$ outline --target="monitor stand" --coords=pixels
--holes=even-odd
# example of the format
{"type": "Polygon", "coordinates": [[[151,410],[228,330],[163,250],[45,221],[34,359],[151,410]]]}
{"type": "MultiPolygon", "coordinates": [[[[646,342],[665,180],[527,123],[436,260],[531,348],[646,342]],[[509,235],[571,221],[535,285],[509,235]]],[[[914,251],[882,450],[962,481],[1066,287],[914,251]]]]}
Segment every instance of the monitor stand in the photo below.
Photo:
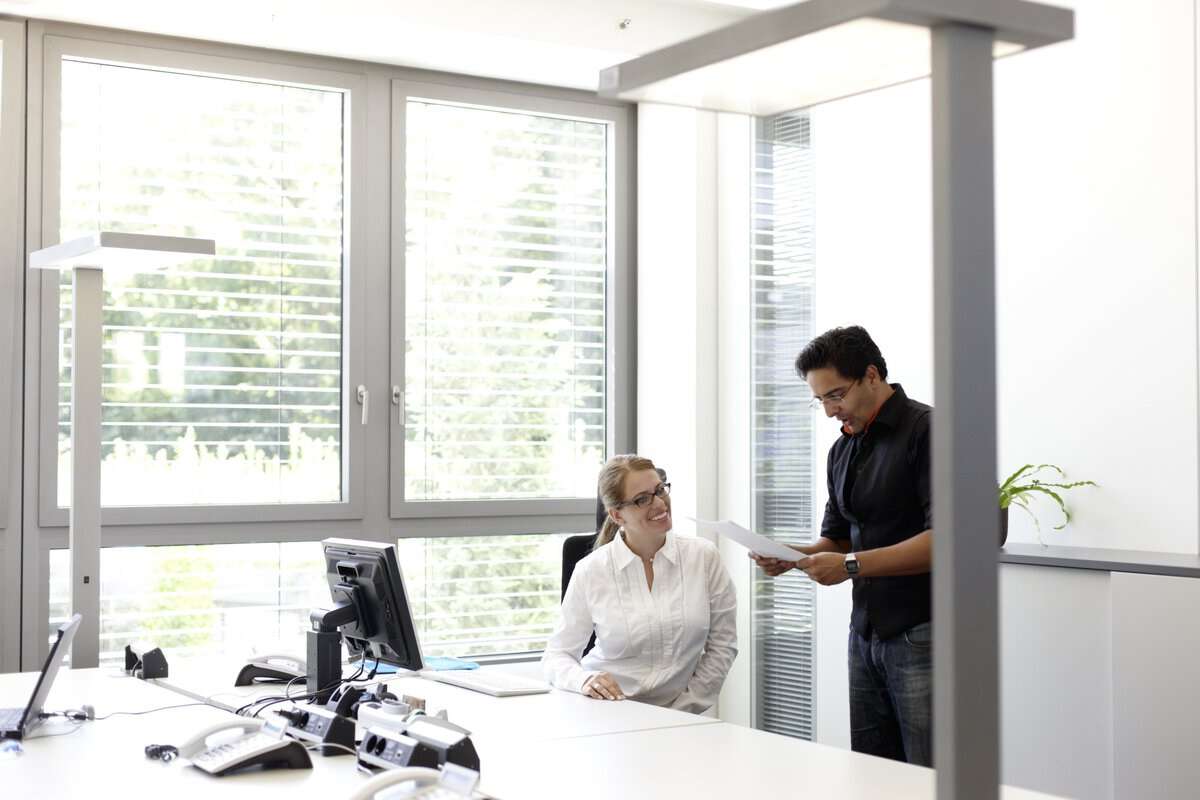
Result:
{"type": "Polygon", "coordinates": [[[313,703],[325,704],[334,690],[342,683],[342,636],[339,628],[357,619],[358,615],[353,604],[344,604],[330,610],[315,609],[310,613],[311,629],[307,632],[306,691],[313,703]]]}

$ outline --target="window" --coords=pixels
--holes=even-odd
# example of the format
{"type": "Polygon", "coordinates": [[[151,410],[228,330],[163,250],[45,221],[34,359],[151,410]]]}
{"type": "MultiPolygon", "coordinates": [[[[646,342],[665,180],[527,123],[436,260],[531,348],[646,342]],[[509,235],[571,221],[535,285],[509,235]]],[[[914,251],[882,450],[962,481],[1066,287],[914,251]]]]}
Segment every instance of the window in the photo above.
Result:
{"type": "MultiPolygon", "coordinates": [[[[59,235],[62,241],[102,229],[214,237],[218,257],[194,262],[176,271],[105,278],[102,503],[112,506],[334,502],[343,500],[342,328],[346,178],[345,92],[67,58],[61,64],[61,153],[59,235]]],[[[70,504],[70,273],[60,279],[57,503],[70,504]]]]}
{"type": "MultiPolygon", "coordinates": [[[[753,509],[755,529],[770,537],[792,542],[807,538],[815,522],[813,503],[815,459],[813,417],[806,406],[811,393],[793,370],[794,357],[814,337],[814,203],[811,125],[808,113],[800,112],[755,120],[752,231],[752,372],[753,509]]],[[[757,696],[756,725],[762,729],[812,740],[815,730],[814,584],[796,570],[771,580],[756,570],[752,592],[757,696]]]]}
{"type": "MultiPolygon", "coordinates": [[[[101,552],[101,664],[121,661],[124,645],[137,641],[153,642],[171,657],[218,655],[237,660],[258,652],[305,653],[310,609],[331,607],[320,543],[314,542],[107,548],[101,552]]],[[[462,656],[542,650],[555,622],[559,602],[562,535],[483,537],[400,539],[398,556],[424,655],[462,656]]],[[[50,630],[69,617],[68,550],[50,551],[50,630]]]]}
{"type": "MultiPolygon", "coordinates": [[[[31,196],[37,197],[34,247],[101,229],[213,237],[218,254],[171,271],[106,279],[101,476],[105,531],[98,606],[104,659],[116,658],[126,641],[144,637],[184,653],[246,654],[256,642],[302,652],[307,610],[330,603],[319,564],[320,539],[397,537],[426,652],[469,656],[540,649],[557,615],[562,537],[593,528],[596,476],[606,454],[629,448],[634,401],[630,366],[635,346],[630,202],[634,110],[560,89],[509,95],[470,78],[437,85],[413,83],[400,68],[355,65],[299,55],[253,53],[116,32],[99,41],[86,29],[46,22],[33,29],[42,49],[29,80],[44,100],[31,120],[31,196]]],[[[49,274],[31,278],[40,315],[29,339],[38,403],[30,428],[40,514],[24,545],[40,566],[24,578],[39,590],[24,612],[31,632],[63,614],[69,604],[64,530],[70,496],[70,282],[49,274]]]]}
{"type": "Polygon", "coordinates": [[[594,497],[596,477],[606,455],[608,405],[606,284],[611,271],[611,124],[604,121],[423,99],[401,92],[406,174],[404,190],[404,422],[402,503],[416,501],[472,501],[594,497]]]}

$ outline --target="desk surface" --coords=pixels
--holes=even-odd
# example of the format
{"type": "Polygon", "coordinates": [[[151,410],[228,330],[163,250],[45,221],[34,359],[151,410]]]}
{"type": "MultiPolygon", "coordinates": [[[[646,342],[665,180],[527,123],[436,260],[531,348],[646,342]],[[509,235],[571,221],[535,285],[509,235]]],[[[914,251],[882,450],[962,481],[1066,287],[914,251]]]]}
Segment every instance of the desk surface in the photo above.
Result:
{"type": "MultiPolygon", "coordinates": [[[[445,709],[451,721],[472,731],[472,738],[484,764],[488,763],[489,750],[504,750],[513,739],[533,742],[663,728],[716,724],[719,719],[630,701],[611,702],[594,700],[573,692],[555,691],[544,694],[500,698],[414,676],[387,675],[378,677],[394,694],[418,696],[426,700],[428,711],[432,713],[445,709]]],[[[283,685],[231,686],[240,664],[216,661],[171,664],[171,676],[156,683],[198,699],[205,699],[232,710],[259,696],[281,694],[283,685]]],[[[532,665],[484,667],[540,677],[540,672],[530,672],[532,665]]]]}
{"type": "MultiPolygon", "coordinates": [[[[514,760],[491,765],[486,789],[498,797],[547,800],[569,797],[573,800],[612,800],[616,798],[659,798],[666,799],[775,797],[832,798],[839,800],[930,800],[936,795],[932,770],[725,723],[551,741],[529,752],[536,766],[514,760]]],[[[1001,800],[1044,800],[1052,796],[1004,786],[1001,800]]]]}
{"type": "MultiPolygon", "coordinates": [[[[444,702],[453,718],[468,726],[481,726],[474,737],[483,765],[481,790],[505,800],[537,800],[570,796],[573,800],[625,798],[691,798],[794,795],[844,800],[933,799],[935,775],[929,770],[632,702],[606,703],[563,692],[514,698],[496,698],[415,678],[404,678],[422,690],[434,706],[444,702]]],[[[356,770],[353,756],[323,757],[313,754],[314,770],[254,772],[217,779],[177,761],[167,764],[144,758],[144,745],[182,742],[201,728],[228,718],[228,713],[210,706],[198,705],[82,723],[77,729],[64,720],[43,726],[23,744],[23,755],[0,758],[0,794],[18,786],[17,796],[41,797],[112,796],[134,792],[141,797],[210,798],[218,788],[223,800],[260,796],[268,785],[275,793],[296,792],[336,800],[347,796],[365,777],[356,770]]],[[[60,673],[45,708],[52,711],[92,703],[99,717],[114,711],[143,711],[189,702],[188,698],[161,686],[101,670],[65,670],[60,673]]],[[[0,707],[25,703],[36,678],[35,673],[0,675],[0,707]]],[[[1001,796],[1007,800],[1032,800],[1049,796],[1006,787],[1001,796]]]]}

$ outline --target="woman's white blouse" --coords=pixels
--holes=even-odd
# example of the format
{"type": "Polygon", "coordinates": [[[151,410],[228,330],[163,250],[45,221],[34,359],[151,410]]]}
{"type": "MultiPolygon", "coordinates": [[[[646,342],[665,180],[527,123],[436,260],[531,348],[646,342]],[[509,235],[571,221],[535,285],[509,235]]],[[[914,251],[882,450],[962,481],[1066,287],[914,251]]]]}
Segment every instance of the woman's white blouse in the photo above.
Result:
{"type": "Polygon", "coordinates": [[[653,591],[648,587],[642,562],[620,535],[576,564],[562,604],[560,619],[547,645],[542,659],[545,676],[555,687],[580,692],[587,679],[600,672],[610,673],[628,698],[698,713],[714,705],[721,687],[736,656],[736,593],[715,545],[704,539],[677,536],[671,531],[653,560],[653,591]],[[584,658],[579,657],[595,628],[596,645],[584,658]]]}

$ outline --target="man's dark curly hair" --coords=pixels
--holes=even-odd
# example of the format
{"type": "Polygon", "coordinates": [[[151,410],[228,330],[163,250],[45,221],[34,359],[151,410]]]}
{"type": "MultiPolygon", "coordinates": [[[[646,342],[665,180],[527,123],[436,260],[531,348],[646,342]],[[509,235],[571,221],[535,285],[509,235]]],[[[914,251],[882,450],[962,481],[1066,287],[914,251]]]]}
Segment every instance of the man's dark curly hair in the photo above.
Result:
{"type": "Polygon", "coordinates": [[[875,365],[881,378],[887,380],[887,365],[878,347],[864,328],[860,326],[849,326],[829,330],[815,338],[800,352],[795,361],[795,369],[802,379],[813,370],[831,367],[844,377],[858,380],[865,376],[868,366],[875,365]]]}

